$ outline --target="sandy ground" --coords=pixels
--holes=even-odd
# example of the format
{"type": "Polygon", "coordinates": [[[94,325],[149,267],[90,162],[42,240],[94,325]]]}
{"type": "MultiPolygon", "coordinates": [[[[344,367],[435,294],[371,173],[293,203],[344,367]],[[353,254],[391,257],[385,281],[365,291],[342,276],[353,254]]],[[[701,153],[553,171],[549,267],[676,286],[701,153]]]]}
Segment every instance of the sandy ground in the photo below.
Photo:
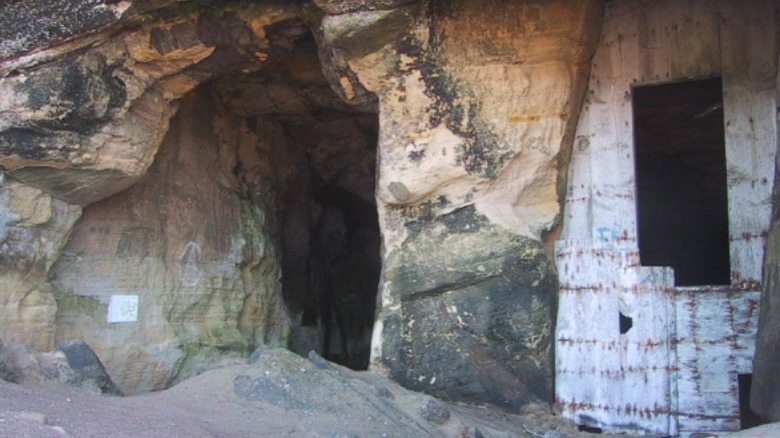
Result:
{"type": "MultiPolygon", "coordinates": [[[[335,366],[323,367],[285,351],[273,351],[255,364],[235,365],[206,372],[165,391],[125,397],[106,396],[53,381],[17,384],[0,381],[0,437],[267,437],[282,436],[305,437],[409,437],[415,436],[577,438],[615,436],[581,432],[543,407],[532,408],[518,416],[482,407],[448,404],[424,395],[408,391],[378,375],[364,372],[358,373],[335,366]]],[[[769,429],[746,431],[737,436],[755,438],[780,438],[780,427],[771,424],[769,429]]]]}

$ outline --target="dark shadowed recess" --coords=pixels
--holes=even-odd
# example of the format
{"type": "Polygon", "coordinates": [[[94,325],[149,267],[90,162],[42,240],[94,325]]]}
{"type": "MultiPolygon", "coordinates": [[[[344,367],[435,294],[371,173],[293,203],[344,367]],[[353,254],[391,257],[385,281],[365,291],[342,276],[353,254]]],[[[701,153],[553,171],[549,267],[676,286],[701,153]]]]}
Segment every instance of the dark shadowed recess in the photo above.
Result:
{"type": "Polygon", "coordinates": [[[635,147],[639,246],[642,266],[670,266],[674,269],[676,286],[709,285],[730,285],[730,270],[726,165],[721,84],[720,78],[707,79],[633,88],[633,104],[635,131],[635,147]]]}
{"type": "Polygon", "coordinates": [[[305,38],[297,42],[288,60],[258,72],[258,77],[272,96],[282,96],[269,115],[283,126],[287,137],[285,159],[288,171],[279,180],[279,207],[281,222],[282,276],[283,293],[293,324],[289,348],[305,357],[312,349],[327,359],[355,369],[367,369],[381,263],[379,253],[381,240],[374,196],[378,116],[346,105],[331,89],[323,75],[313,38],[305,38]],[[289,103],[295,96],[306,104],[305,111],[289,103]]]}

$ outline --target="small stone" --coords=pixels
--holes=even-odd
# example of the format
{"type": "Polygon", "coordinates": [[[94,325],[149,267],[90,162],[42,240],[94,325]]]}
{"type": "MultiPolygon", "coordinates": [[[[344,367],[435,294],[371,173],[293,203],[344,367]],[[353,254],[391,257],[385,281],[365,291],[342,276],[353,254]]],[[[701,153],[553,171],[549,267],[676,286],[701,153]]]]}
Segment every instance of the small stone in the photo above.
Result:
{"type": "Polygon", "coordinates": [[[269,347],[263,345],[259,347],[249,356],[248,362],[251,364],[256,364],[261,358],[265,352],[269,350],[269,347]]]}
{"type": "Polygon", "coordinates": [[[391,391],[384,387],[378,387],[376,392],[378,396],[383,398],[392,400],[395,398],[391,391]]]}
{"type": "Polygon", "coordinates": [[[462,435],[466,438],[484,438],[483,434],[477,427],[473,426],[469,426],[466,430],[464,435],[462,435]]]}
{"type": "Polygon", "coordinates": [[[64,353],[69,367],[82,379],[84,383],[94,382],[97,389],[104,394],[118,395],[122,395],[122,391],[115,385],[105,369],[102,363],[92,349],[84,342],[80,340],[68,340],[60,343],[57,348],[64,353]]]}
{"type": "Polygon", "coordinates": [[[422,408],[420,413],[423,418],[430,423],[440,425],[445,423],[451,418],[451,414],[448,408],[441,402],[435,399],[428,399],[422,408]]]}
{"type": "Polygon", "coordinates": [[[46,424],[47,420],[46,415],[40,412],[23,412],[19,414],[19,418],[35,422],[42,425],[46,424]]]}
{"type": "Polygon", "coordinates": [[[387,189],[399,202],[405,202],[409,200],[412,196],[409,190],[404,184],[400,182],[395,181],[388,184],[387,189]]]}
{"type": "Polygon", "coordinates": [[[257,378],[245,375],[238,375],[233,382],[233,390],[236,395],[246,400],[266,402],[278,406],[288,409],[302,409],[303,405],[300,401],[295,399],[291,394],[288,385],[281,384],[269,377],[263,377],[257,378]]]}
{"type": "Polygon", "coordinates": [[[60,426],[49,426],[49,428],[51,431],[59,433],[60,435],[67,436],[68,434],[64,428],[60,426]]]}
{"type": "Polygon", "coordinates": [[[19,383],[21,375],[14,361],[13,353],[9,349],[5,348],[1,339],[0,340],[0,380],[3,380],[14,383],[19,383]]]}
{"type": "Polygon", "coordinates": [[[331,363],[312,350],[308,354],[308,359],[316,366],[321,369],[332,369],[331,363]]]}

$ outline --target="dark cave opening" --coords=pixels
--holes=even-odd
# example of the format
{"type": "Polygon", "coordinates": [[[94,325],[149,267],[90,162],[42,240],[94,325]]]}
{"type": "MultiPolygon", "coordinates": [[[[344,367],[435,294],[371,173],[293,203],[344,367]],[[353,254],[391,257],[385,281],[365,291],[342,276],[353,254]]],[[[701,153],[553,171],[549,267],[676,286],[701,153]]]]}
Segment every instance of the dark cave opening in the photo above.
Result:
{"type": "Polygon", "coordinates": [[[668,84],[637,87],[633,88],[633,110],[634,114],[638,236],[641,262],[645,266],[670,266],[674,269],[676,286],[711,285],[730,285],[729,231],[725,145],[722,102],[722,89],[720,77],[668,84]]]}
{"type": "MultiPolygon", "coordinates": [[[[375,206],[340,188],[333,186],[322,186],[315,189],[314,199],[316,211],[312,225],[310,268],[312,280],[320,281],[322,285],[310,285],[310,290],[318,290],[320,294],[318,307],[313,309],[309,305],[308,314],[316,313],[323,330],[322,337],[322,355],[326,358],[354,369],[368,369],[370,344],[381,263],[379,256],[380,240],[377,214],[375,206]]],[[[303,323],[313,321],[304,311],[303,323]]]]}
{"type": "Polygon", "coordinates": [[[330,88],[323,74],[313,37],[298,40],[293,51],[279,63],[267,67],[248,78],[246,87],[234,83],[231,87],[252,99],[251,105],[262,106],[261,117],[269,118],[282,127],[285,145],[275,163],[282,271],[282,293],[292,321],[289,349],[305,356],[312,350],[327,359],[353,369],[367,369],[368,365],[381,263],[379,253],[381,240],[374,195],[378,118],[376,113],[345,104],[330,88]]]}
{"type": "Polygon", "coordinates": [[[311,350],[329,360],[354,369],[367,369],[368,365],[380,269],[380,233],[374,196],[378,121],[376,104],[346,104],[331,88],[324,74],[314,37],[309,35],[298,38],[290,52],[254,72],[218,78],[213,88],[225,110],[242,118],[247,129],[261,140],[253,149],[264,154],[263,163],[237,163],[234,173],[247,173],[258,187],[269,187],[269,203],[273,205],[272,222],[281,260],[281,290],[291,323],[288,348],[305,357],[311,350]],[[267,171],[261,179],[252,176],[251,168],[263,168],[267,171]]]}
{"type": "Polygon", "coordinates": [[[283,294],[293,320],[290,349],[302,355],[312,350],[329,360],[356,369],[367,369],[368,365],[378,283],[381,266],[379,254],[381,241],[375,204],[335,184],[328,184],[313,172],[302,172],[300,184],[309,190],[303,192],[291,193],[282,204],[282,251],[283,255],[282,276],[283,294]]]}

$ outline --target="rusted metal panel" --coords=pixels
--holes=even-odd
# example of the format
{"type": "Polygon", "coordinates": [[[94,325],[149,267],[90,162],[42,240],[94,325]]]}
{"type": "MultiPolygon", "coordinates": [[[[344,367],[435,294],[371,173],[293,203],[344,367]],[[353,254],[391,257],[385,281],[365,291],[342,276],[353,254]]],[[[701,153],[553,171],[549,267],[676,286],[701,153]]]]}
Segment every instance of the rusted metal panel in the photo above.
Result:
{"type": "Polygon", "coordinates": [[[759,313],[761,298],[761,291],[740,291],[733,292],[730,298],[732,321],[732,328],[736,337],[734,349],[736,372],[739,374],[748,374],[752,373],[758,327],[759,313]]]}
{"type": "Polygon", "coordinates": [[[670,269],[640,267],[638,252],[595,247],[600,241],[559,241],[556,257],[561,283],[556,339],[556,402],[563,415],[581,424],[612,430],[648,431],[665,434],[676,434],[676,423],[672,416],[674,387],[673,369],[675,362],[671,342],[674,326],[674,307],[672,303],[670,269]],[[621,318],[630,322],[631,327],[621,333],[621,318]]]}
{"type": "Polygon", "coordinates": [[[594,248],[592,241],[580,241],[558,242],[556,257],[560,278],[559,310],[556,333],[556,404],[564,416],[582,424],[599,427],[610,422],[612,417],[602,406],[612,406],[609,394],[621,391],[619,321],[618,317],[619,307],[618,291],[613,280],[617,275],[614,271],[618,263],[611,260],[620,257],[620,253],[594,248]]]}
{"type": "Polygon", "coordinates": [[[734,337],[728,314],[729,301],[720,295],[716,295],[700,290],[687,290],[680,293],[676,302],[677,318],[677,336],[676,345],[679,364],[679,378],[678,389],[680,429],[688,431],[711,430],[728,430],[739,429],[739,412],[737,378],[732,347],[734,337]]]}
{"type": "Polygon", "coordinates": [[[606,18],[619,37],[621,59],[625,61],[623,67],[634,83],[662,82],[682,78],[711,76],[718,73],[720,68],[720,40],[718,32],[718,11],[711,0],[660,0],[651,2],[645,1],[614,2],[607,6],[606,18]]]}
{"type": "Polygon", "coordinates": [[[597,241],[558,241],[556,256],[561,281],[556,348],[556,402],[563,415],[578,423],[610,430],[658,433],[676,435],[680,431],[721,431],[739,429],[738,374],[750,372],[761,292],[724,288],[674,288],[671,269],[639,266],[638,252],[599,247],[597,241]],[[631,327],[621,335],[620,315],[631,320],[631,327]]]}
{"type": "Polygon", "coordinates": [[[678,385],[679,403],[679,422],[681,431],[722,431],[739,429],[740,423],[738,374],[751,372],[757,321],[757,310],[761,292],[743,291],[727,288],[679,288],[676,296],[677,332],[676,346],[679,363],[679,381],[678,385]]]}
{"type": "Polygon", "coordinates": [[[594,58],[587,97],[578,126],[570,168],[562,237],[555,250],[561,283],[556,348],[556,399],[565,417],[603,429],[676,434],[678,418],[683,430],[722,430],[735,428],[736,374],[750,372],[755,331],[765,237],[769,225],[777,139],[776,108],[777,85],[768,82],[777,77],[778,30],[773,0],[720,0],[656,1],[629,0],[607,3],[601,39],[594,58]],[[674,290],[671,269],[640,267],[637,240],[631,88],[636,85],[723,75],[732,281],[733,290],[674,290]],[[634,326],[621,336],[619,314],[632,319],[634,326]]]}
{"type": "Polygon", "coordinates": [[[609,3],[606,8],[602,36],[593,61],[588,93],[578,126],[570,170],[564,235],[571,239],[587,239],[604,240],[622,236],[619,246],[625,248],[636,247],[634,159],[631,87],[635,85],[720,74],[719,36],[717,29],[717,7],[705,0],[681,2],[672,0],[653,2],[631,1],[609,3]]]}

